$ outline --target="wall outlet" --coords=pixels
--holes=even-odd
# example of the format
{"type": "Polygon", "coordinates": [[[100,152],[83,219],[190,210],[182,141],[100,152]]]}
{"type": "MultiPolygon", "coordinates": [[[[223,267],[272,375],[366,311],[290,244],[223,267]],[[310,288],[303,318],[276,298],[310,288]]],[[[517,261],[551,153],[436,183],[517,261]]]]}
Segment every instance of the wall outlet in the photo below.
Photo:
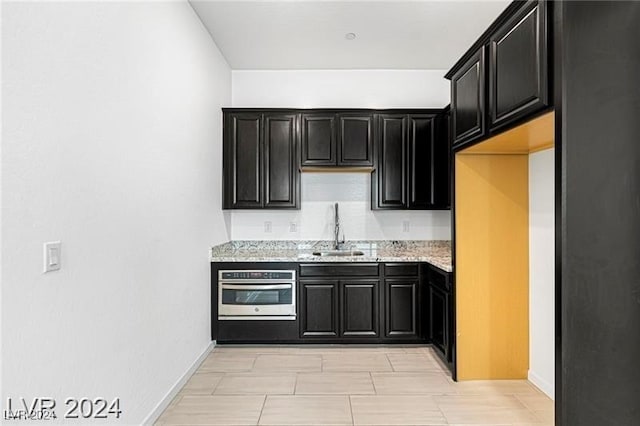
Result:
{"type": "Polygon", "coordinates": [[[298,231],[297,224],[296,222],[290,222],[289,225],[289,232],[292,233],[296,233],[298,231]]]}
{"type": "Polygon", "coordinates": [[[406,233],[410,232],[410,221],[408,220],[403,220],[402,223],[402,232],[406,233]]]}
{"type": "Polygon", "coordinates": [[[264,232],[267,233],[271,233],[272,231],[272,222],[270,221],[265,221],[264,224],[264,232]]]}
{"type": "Polygon", "coordinates": [[[43,251],[44,265],[43,272],[45,273],[58,270],[61,268],[61,244],[60,240],[55,242],[48,242],[43,244],[44,253],[43,251]]]}

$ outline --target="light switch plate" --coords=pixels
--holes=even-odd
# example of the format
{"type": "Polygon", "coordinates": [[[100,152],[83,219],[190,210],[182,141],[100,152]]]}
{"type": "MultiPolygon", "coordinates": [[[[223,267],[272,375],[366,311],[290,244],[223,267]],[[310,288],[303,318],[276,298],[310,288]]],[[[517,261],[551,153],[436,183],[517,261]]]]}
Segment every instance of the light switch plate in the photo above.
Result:
{"type": "Polygon", "coordinates": [[[264,224],[264,232],[267,233],[271,233],[272,231],[272,222],[270,221],[265,221],[264,224]]]}
{"type": "Polygon", "coordinates": [[[410,232],[410,221],[408,220],[403,220],[402,223],[402,232],[406,233],[410,232]]]}
{"type": "Polygon", "coordinates": [[[47,242],[43,244],[44,251],[43,255],[44,261],[44,268],[43,272],[45,273],[58,270],[61,268],[61,241],[56,241],[54,242],[47,242]]]}
{"type": "Polygon", "coordinates": [[[289,232],[292,233],[296,233],[297,231],[297,223],[295,222],[290,222],[289,227],[289,232]]]}

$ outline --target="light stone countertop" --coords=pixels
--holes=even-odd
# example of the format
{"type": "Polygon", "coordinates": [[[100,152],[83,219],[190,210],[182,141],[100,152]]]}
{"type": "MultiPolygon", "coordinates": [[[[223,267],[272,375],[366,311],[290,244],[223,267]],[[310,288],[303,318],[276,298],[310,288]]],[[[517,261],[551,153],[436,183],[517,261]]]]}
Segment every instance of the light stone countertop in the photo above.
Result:
{"type": "Polygon", "coordinates": [[[363,241],[347,241],[342,248],[362,251],[365,255],[357,256],[315,256],[312,252],[333,250],[333,242],[327,240],[313,241],[267,240],[245,240],[228,242],[211,248],[210,257],[210,262],[321,262],[325,263],[334,262],[426,262],[447,272],[452,272],[451,245],[450,241],[438,240],[424,241],[420,240],[402,241],[375,240],[363,241]]]}

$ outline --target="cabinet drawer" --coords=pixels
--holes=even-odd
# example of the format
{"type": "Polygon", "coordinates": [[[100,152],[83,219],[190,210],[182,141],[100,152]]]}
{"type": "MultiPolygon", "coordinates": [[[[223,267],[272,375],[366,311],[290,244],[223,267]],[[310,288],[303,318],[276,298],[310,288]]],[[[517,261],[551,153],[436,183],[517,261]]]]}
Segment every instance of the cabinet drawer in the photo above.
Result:
{"type": "Polygon", "coordinates": [[[398,276],[419,276],[418,268],[418,264],[414,263],[395,263],[393,264],[385,264],[385,276],[389,277],[398,276]]]}
{"type": "Polygon", "coordinates": [[[303,277],[339,276],[379,276],[379,268],[378,264],[372,264],[366,263],[364,264],[300,264],[300,276],[303,277]]]}
{"type": "Polygon", "coordinates": [[[448,273],[437,270],[436,268],[430,267],[429,270],[429,283],[434,286],[441,288],[442,290],[449,291],[451,290],[449,275],[448,273]]]}

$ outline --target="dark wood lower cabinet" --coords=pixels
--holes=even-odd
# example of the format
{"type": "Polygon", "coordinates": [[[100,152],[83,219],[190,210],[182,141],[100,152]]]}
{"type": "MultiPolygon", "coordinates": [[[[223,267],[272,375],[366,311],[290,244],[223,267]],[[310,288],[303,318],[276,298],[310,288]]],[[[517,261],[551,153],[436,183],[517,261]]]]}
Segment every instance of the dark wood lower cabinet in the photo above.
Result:
{"type": "Polygon", "coordinates": [[[352,343],[429,343],[431,338],[429,331],[429,296],[427,280],[430,266],[425,263],[411,262],[381,263],[371,262],[332,262],[286,263],[267,262],[253,263],[214,263],[212,265],[212,339],[224,343],[325,343],[329,344],[352,343]],[[218,271],[264,270],[295,270],[297,275],[296,314],[295,320],[237,319],[218,320],[218,271]]]}
{"type": "Polygon", "coordinates": [[[449,303],[449,297],[446,292],[434,286],[429,286],[430,296],[430,304],[429,308],[430,316],[430,336],[432,345],[442,353],[445,359],[449,360],[449,342],[450,338],[448,330],[449,330],[449,311],[448,307],[449,303]]]}
{"type": "Polygon", "coordinates": [[[300,299],[298,312],[300,324],[300,338],[320,339],[351,338],[376,338],[380,336],[379,329],[379,280],[375,279],[306,279],[299,281],[300,299]]]}
{"type": "Polygon", "coordinates": [[[430,265],[428,271],[429,304],[428,308],[429,316],[429,339],[436,350],[454,373],[455,327],[455,306],[453,293],[452,274],[443,271],[430,265]]]}
{"type": "Polygon", "coordinates": [[[332,343],[351,342],[362,342],[379,343],[395,341],[409,343],[428,342],[428,336],[420,333],[421,323],[421,311],[426,308],[425,303],[421,302],[420,281],[422,266],[418,263],[309,263],[300,265],[300,300],[298,312],[300,324],[300,337],[304,340],[332,343]]]}
{"type": "Polygon", "coordinates": [[[418,323],[419,296],[418,298],[419,284],[417,277],[416,279],[385,279],[385,337],[407,337],[418,338],[418,323]]]}
{"type": "Polygon", "coordinates": [[[301,280],[299,284],[300,292],[300,300],[299,313],[301,337],[338,337],[339,312],[338,303],[338,280],[301,280]]]}
{"type": "Polygon", "coordinates": [[[379,280],[348,280],[340,282],[341,294],[341,336],[350,337],[375,337],[379,336],[379,280]]]}

